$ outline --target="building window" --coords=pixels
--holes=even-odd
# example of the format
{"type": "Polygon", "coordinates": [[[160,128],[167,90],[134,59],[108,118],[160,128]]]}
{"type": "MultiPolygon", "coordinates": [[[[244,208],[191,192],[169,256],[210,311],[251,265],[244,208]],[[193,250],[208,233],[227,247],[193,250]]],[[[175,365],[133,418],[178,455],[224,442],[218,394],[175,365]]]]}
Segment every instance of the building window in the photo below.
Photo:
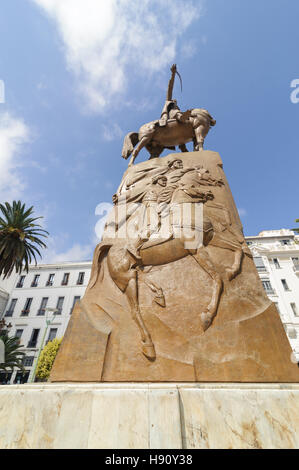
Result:
{"type": "Polygon", "coordinates": [[[286,245],[290,245],[291,244],[291,240],[287,239],[283,239],[285,240],[281,240],[281,244],[285,246],[286,245]]]}
{"type": "Polygon", "coordinates": [[[71,309],[70,314],[72,314],[74,307],[76,302],[80,300],[81,297],[79,296],[75,296],[73,300],[73,304],[71,309]]]}
{"type": "Polygon", "coordinates": [[[41,304],[39,309],[37,313],[37,315],[45,315],[45,311],[48,301],[48,297],[43,297],[45,298],[42,298],[41,304]]]}
{"type": "Polygon", "coordinates": [[[246,241],[246,242],[248,246],[252,245],[253,242],[251,241],[246,241]]]}
{"type": "Polygon", "coordinates": [[[27,298],[25,303],[24,308],[21,313],[21,316],[28,316],[32,302],[33,298],[27,298]]]}
{"type": "Polygon", "coordinates": [[[77,283],[77,285],[82,285],[84,282],[84,274],[86,273],[82,272],[79,272],[77,283]]]}
{"type": "Polygon", "coordinates": [[[268,280],[263,280],[262,283],[265,290],[267,294],[274,294],[274,291],[271,285],[271,282],[268,280]]]}
{"type": "Polygon", "coordinates": [[[253,259],[256,267],[259,272],[266,271],[266,268],[263,261],[262,257],[254,257],[253,259]]]}
{"type": "Polygon", "coordinates": [[[40,329],[33,329],[30,340],[27,347],[30,348],[35,348],[37,344],[37,341],[40,329]]]}
{"type": "Polygon", "coordinates": [[[24,330],[22,329],[17,329],[14,336],[20,340],[24,330]]]}
{"type": "Polygon", "coordinates": [[[46,344],[50,341],[51,341],[56,338],[57,333],[58,329],[56,328],[51,328],[49,334],[46,344]]]}
{"type": "Polygon", "coordinates": [[[63,278],[61,285],[68,285],[69,277],[69,273],[64,273],[63,278]]]}
{"type": "Polygon", "coordinates": [[[273,260],[274,265],[276,269],[280,269],[280,265],[278,260],[279,259],[275,258],[273,260]]]}
{"type": "Polygon", "coordinates": [[[38,273],[37,275],[35,275],[33,280],[31,284],[31,287],[37,287],[38,285],[39,280],[40,276],[38,273]]]}
{"type": "Polygon", "coordinates": [[[58,315],[62,313],[62,309],[64,300],[64,297],[59,297],[57,303],[56,307],[57,311],[56,310],[56,315],[58,315]]]}
{"type": "Polygon", "coordinates": [[[46,284],[46,286],[52,286],[54,281],[54,278],[55,274],[49,274],[48,280],[46,284]]]}
{"type": "Polygon", "coordinates": [[[6,311],[5,316],[8,317],[12,317],[13,315],[13,314],[17,300],[18,299],[12,299],[8,310],[6,311]]]}
{"type": "Polygon", "coordinates": [[[29,376],[30,371],[27,371],[23,372],[17,372],[13,383],[16,384],[20,384],[27,383],[29,376]]]}
{"type": "Polygon", "coordinates": [[[290,290],[287,283],[285,279],[281,279],[281,281],[285,291],[289,291],[290,290]]]}
{"type": "Polygon", "coordinates": [[[34,357],[35,356],[25,356],[23,360],[23,365],[26,367],[31,367],[33,365],[34,357]]]}
{"type": "Polygon", "coordinates": [[[297,307],[295,303],[290,303],[290,305],[292,309],[295,316],[298,317],[299,315],[297,307]]]}
{"type": "Polygon", "coordinates": [[[299,271],[299,258],[297,257],[292,257],[293,267],[294,271],[299,271]]]}
{"type": "Polygon", "coordinates": [[[18,288],[22,288],[24,283],[25,278],[24,274],[23,276],[20,276],[19,280],[16,286],[18,288]]]}

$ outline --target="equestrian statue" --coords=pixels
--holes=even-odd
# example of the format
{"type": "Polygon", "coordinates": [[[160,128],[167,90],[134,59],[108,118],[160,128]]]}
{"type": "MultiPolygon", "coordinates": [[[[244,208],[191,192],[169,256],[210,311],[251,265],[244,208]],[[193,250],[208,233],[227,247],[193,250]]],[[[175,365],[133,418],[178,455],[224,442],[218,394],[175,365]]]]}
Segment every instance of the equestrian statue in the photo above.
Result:
{"type": "Polygon", "coordinates": [[[133,165],[136,158],[142,148],[145,147],[150,154],[150,158],[158,158],[165,148],[174,150],[177,145],[183,153],[188,151],[185,143],[193,141],[195,151],[203,149],[204,140],[210,128],[216,124],[216,122],[206,109],[196,108],[182,112],[178,106],[176,100],[172,98],[174,82],[176,74],[181,78],[174,63],[171,68],[171,77],[169,82],[165,104],[162,111],[161,118],[145,124],[140,128],[138,133],[134,132],[128,133],[124,139],[122,154],[122,158],[127,159],[131,156],[129,166],[133,165]]]}

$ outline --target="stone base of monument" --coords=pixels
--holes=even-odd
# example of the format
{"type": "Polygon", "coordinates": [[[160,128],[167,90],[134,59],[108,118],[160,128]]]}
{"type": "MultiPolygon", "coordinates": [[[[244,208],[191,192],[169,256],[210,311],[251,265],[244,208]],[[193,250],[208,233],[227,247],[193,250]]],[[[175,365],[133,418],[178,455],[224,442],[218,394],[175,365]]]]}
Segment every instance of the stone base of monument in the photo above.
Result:
{"type": "Polygon", "coordinates": [[[0,448],[33,449],[89,448],[120,449],[124,448],[133,449],[163,449],[244,448],[248,449],[263,448],[299,448],[299,384],[175,383],[128,383],[66,384],[32,384],[0,386],[0,448]]]}

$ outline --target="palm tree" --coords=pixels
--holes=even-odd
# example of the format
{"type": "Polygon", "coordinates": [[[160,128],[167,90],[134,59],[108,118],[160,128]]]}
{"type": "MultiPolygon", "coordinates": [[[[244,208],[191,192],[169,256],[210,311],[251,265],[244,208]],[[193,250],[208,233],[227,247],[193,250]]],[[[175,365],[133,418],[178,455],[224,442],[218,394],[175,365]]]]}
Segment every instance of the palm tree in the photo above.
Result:
{"type": "Polygon", "coordinates": [[[34,222],[43,217],[32,217],[33,211],[33,206],[25,210],[25,205],[20,202],[13,201],[12,206],[7,202],[0,204],[0,233],[0,275],[9,276],[14,269],[20,274],[24,268],[28,273],[29,265],[33,259],[37,265],[36,255],[41,256],[38,246],[46,249],[46,245],[39,237],[47,237],[48,232],[42,229],[40,225],[34,222]]]}
{"type": "Polygon", "coordinates": [[[0,336],[0,341],[2,340],[4,344],[5,352],[5,362],[0,364],[0,370],[4,370],[6,371],[9,369],[13,370],[14,366],[20,369],[25,370],[23,364],[23,358],[25,353],[19,350],[25,346],[20,345],[20,340],[16,337],[10,337],[6,334],[0,336]]]}

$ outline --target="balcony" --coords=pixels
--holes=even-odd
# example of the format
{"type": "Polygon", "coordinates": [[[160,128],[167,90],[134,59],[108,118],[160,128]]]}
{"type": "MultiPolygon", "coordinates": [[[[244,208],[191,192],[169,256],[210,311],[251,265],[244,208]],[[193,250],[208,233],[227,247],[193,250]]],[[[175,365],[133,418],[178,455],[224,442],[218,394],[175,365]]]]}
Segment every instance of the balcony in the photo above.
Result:
{"type": "Polygon", "coordinates": [[[269,295],[273,295],[271,296],[276,295],[276,293],[274,289],[265,289],[266,294],[269,295]]]}
{"type": "Polygon", "coordinates": [[[30,309],[25,309],[21,311],[21,316],[28,316],[30,311],[30,309]]]}
{"type": "Polygon", "coordinates": [[[267,268],[265,267],[267,266],[256,266],[257,271],[260,272],[268,272],[267,268]]]}

